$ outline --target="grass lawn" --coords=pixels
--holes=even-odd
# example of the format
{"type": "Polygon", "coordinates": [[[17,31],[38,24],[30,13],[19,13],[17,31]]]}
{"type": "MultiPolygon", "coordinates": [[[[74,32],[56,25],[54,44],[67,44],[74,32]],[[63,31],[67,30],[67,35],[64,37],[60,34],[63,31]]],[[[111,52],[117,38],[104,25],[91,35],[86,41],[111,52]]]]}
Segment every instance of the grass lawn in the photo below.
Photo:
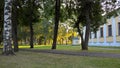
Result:
{"type": "Polygon", "coordinates": [[[15,54],[17,55],[14,56],[6,56],[0,55],[0,68],[9,68],[7,67],[12,68],[120,68],[120,59],[114,58],[108,58],[88,57],[78,56],[62,55],[55,54],[41,53],[29,52],[25,51],[21,51],[15,54]]]}
{"type": "MultiPolygon", "coordinates": [[[[108,47],[104,46],[105,47],[101,46],[89,46],[89,48],[88,52],[98,52],[111,53],[120,53],[120,47],[110,47],[106,46],[108,47]]],[[[65,45],[57,45],[57,50],[62,50],[73,51],[77,51],[77,52],[81,51],[81,46],[77,46],[65,45]]],[[[49,45],[46,46],[42,45],[36,45],[35,44],[34,49],[51,49],[51,46],[49,45]]],[[[23,45],[18,47],[22,48],[29,48],[29,46],[23,45]]]]}
{"type": "MultiPolygon", "coordinates": [[[[118,53],[119,55],[120,51],[120,47],[106,46],[89,46],[88,48],[88,52],[96,52],[109,53],[118,53]]],[[[57,49],[55,50],[60,50],[73,51],[81,52],[82,50],[81,51],[81,46],[77,46],[67,45],[57,45],[57,49]]],[[[51,49],[51,45],[34,45],[34,49],[51,49]]],[[[28,45],[19,45],[19,48],[30,48],[30,46],[28,45]]],[[[4,47],[0,45],[0,48],[2,48],[4,47]]]]}
{"type": "MultiPolygon", "coordinates": [[[[9,65],[9,68],[120,68],[120,59],[118,58],[109,58],[91,57],[79,56],[63,55],[54,54],[42,53],[29,52],[25,51],[21,51],[15,54],[17,55],[14,56],[6,56],[0,55],[0,68],[8,68],[9,65]]],[[[120,53],[120,47],[89,47],[88,53],[89,52],[99,52],[116,53],[120,53]]],[[[80,48],[81,50],[80,46],[60,45],[58,47],[57,45],[57,50],[61,50],[74,51],[81,51],[80,48]]],[[[35,45],[35,48],[33,49],[51,49],[51,46],[45,46],[35,45]]],[[[23,45],[18,47],[22,48],[29,48],[29,46],[23,45]]],[[[0,52],[1,54],[1,50],[0,52]]]]}

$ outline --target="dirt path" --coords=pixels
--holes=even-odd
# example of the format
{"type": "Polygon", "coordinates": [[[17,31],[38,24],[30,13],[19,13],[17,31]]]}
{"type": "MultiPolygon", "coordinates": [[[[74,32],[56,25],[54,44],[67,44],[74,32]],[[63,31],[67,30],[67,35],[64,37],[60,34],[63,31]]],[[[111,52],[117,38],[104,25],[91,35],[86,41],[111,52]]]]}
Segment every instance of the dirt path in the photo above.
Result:
{"type": "Polygon", "coordinates": [[[93,52],[84,52],[86,51],[81,52],[77,52],[69,51],[55,50],[39,50],[35,49],[37,50],[33,49],[19,49],[22,51],[26,51],[37,52],[46,53],[59,54],[69,55],[78,56],[85,56],[98,57],[103,57],[116,58],[120,58],[120,54],[109,53],[105,53],[93,52]]]}

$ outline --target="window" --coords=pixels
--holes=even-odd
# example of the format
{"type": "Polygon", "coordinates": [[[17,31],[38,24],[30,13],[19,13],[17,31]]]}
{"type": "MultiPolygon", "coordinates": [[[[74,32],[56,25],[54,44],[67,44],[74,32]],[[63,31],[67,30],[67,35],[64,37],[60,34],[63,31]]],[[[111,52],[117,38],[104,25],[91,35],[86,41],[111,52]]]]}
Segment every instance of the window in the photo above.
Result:
{"type": "Polygon", "coordinates": [[[97,31],[95,31],[94,34],[94,38],[98,37],[97,36],[97,31]]]}
{"type": "Polygon", "coordinates": [[[100,30],[100,37],[103,37],[103,27],[101,27],[100,30]]]}
{"type": "Polygon", "coordinates": [[[110,25],[108,25],[108,36],[112,36],[112,26],[110,25]]]}
{"type": "Polygon", "coordinates": [[[120,21],[118,24],[118,35],[120,35],[120,21]]]}

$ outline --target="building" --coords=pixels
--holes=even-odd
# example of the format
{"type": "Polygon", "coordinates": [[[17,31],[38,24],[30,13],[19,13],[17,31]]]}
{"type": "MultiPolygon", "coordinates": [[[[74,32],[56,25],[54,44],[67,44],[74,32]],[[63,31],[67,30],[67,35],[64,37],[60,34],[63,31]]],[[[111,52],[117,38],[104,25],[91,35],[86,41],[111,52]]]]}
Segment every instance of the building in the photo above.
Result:
{"type": "Polygon", "coordinates": [[[116,17],[113,16],[109,19],[107,19],[107,23],[99,27],[99,30],[95,33],[91,32],[90,34],[89,45],[92,46],[120,46],[120,15],[119,15],[116,17]]]}
{"type": "Polygon", "coordinates": [[[73,37],[72,40],[72,45],[80,45],[81,43],[81,39],[78,37],[73,37]]]}

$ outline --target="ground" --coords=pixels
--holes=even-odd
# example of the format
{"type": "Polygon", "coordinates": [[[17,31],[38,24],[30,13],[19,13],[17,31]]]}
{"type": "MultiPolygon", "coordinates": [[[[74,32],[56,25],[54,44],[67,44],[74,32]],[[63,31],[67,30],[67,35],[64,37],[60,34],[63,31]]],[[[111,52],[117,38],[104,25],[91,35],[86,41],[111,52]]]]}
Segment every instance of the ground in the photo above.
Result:
{"type": "Polygon", "coordinates": [[[83,56],[96,57],[103,57],[116,58],[120,58],[120,54],[111,53],[107,53],[93,52],[86,51],[76,52],[72,51],[58,50],[54,50],[42,49],[43,50],[37,49],[20,49],[23,51],[28,51],[41,53],[45,53],[58,54],[68,55],[79,56],[83,56]]]}
{"type": "Polygon", "coordinates": [[[41,48],[35,47],[35,49],[25,49],[27,48],[23,49],[25,48],[20,49],[20,51],[14,56],[6,56],[0,55],[0,68],[8,68],[9,65],[9,68],[120,68],[120,51],[119,47],[115,48],[117,47],[108,48],[110,47],[90,47],[90,51],[78,51],[77,48],[79,47],[72,47],[72,48],[68,46],[63,46],[61,47],[61,46],[56,50],[50,50],[49,48],[45,49],[44,48],[44,47],[41,48]],[[101,49],[103,50],[104,48],[104,51],[101,51],[101,49]],[[63,49],[66,48],[66,50],[63,49]],[[64,47],[65,48],[61,48],[63,47],[64,47]],[[114,52],[111,51],[113,50],[114,52]]]}

